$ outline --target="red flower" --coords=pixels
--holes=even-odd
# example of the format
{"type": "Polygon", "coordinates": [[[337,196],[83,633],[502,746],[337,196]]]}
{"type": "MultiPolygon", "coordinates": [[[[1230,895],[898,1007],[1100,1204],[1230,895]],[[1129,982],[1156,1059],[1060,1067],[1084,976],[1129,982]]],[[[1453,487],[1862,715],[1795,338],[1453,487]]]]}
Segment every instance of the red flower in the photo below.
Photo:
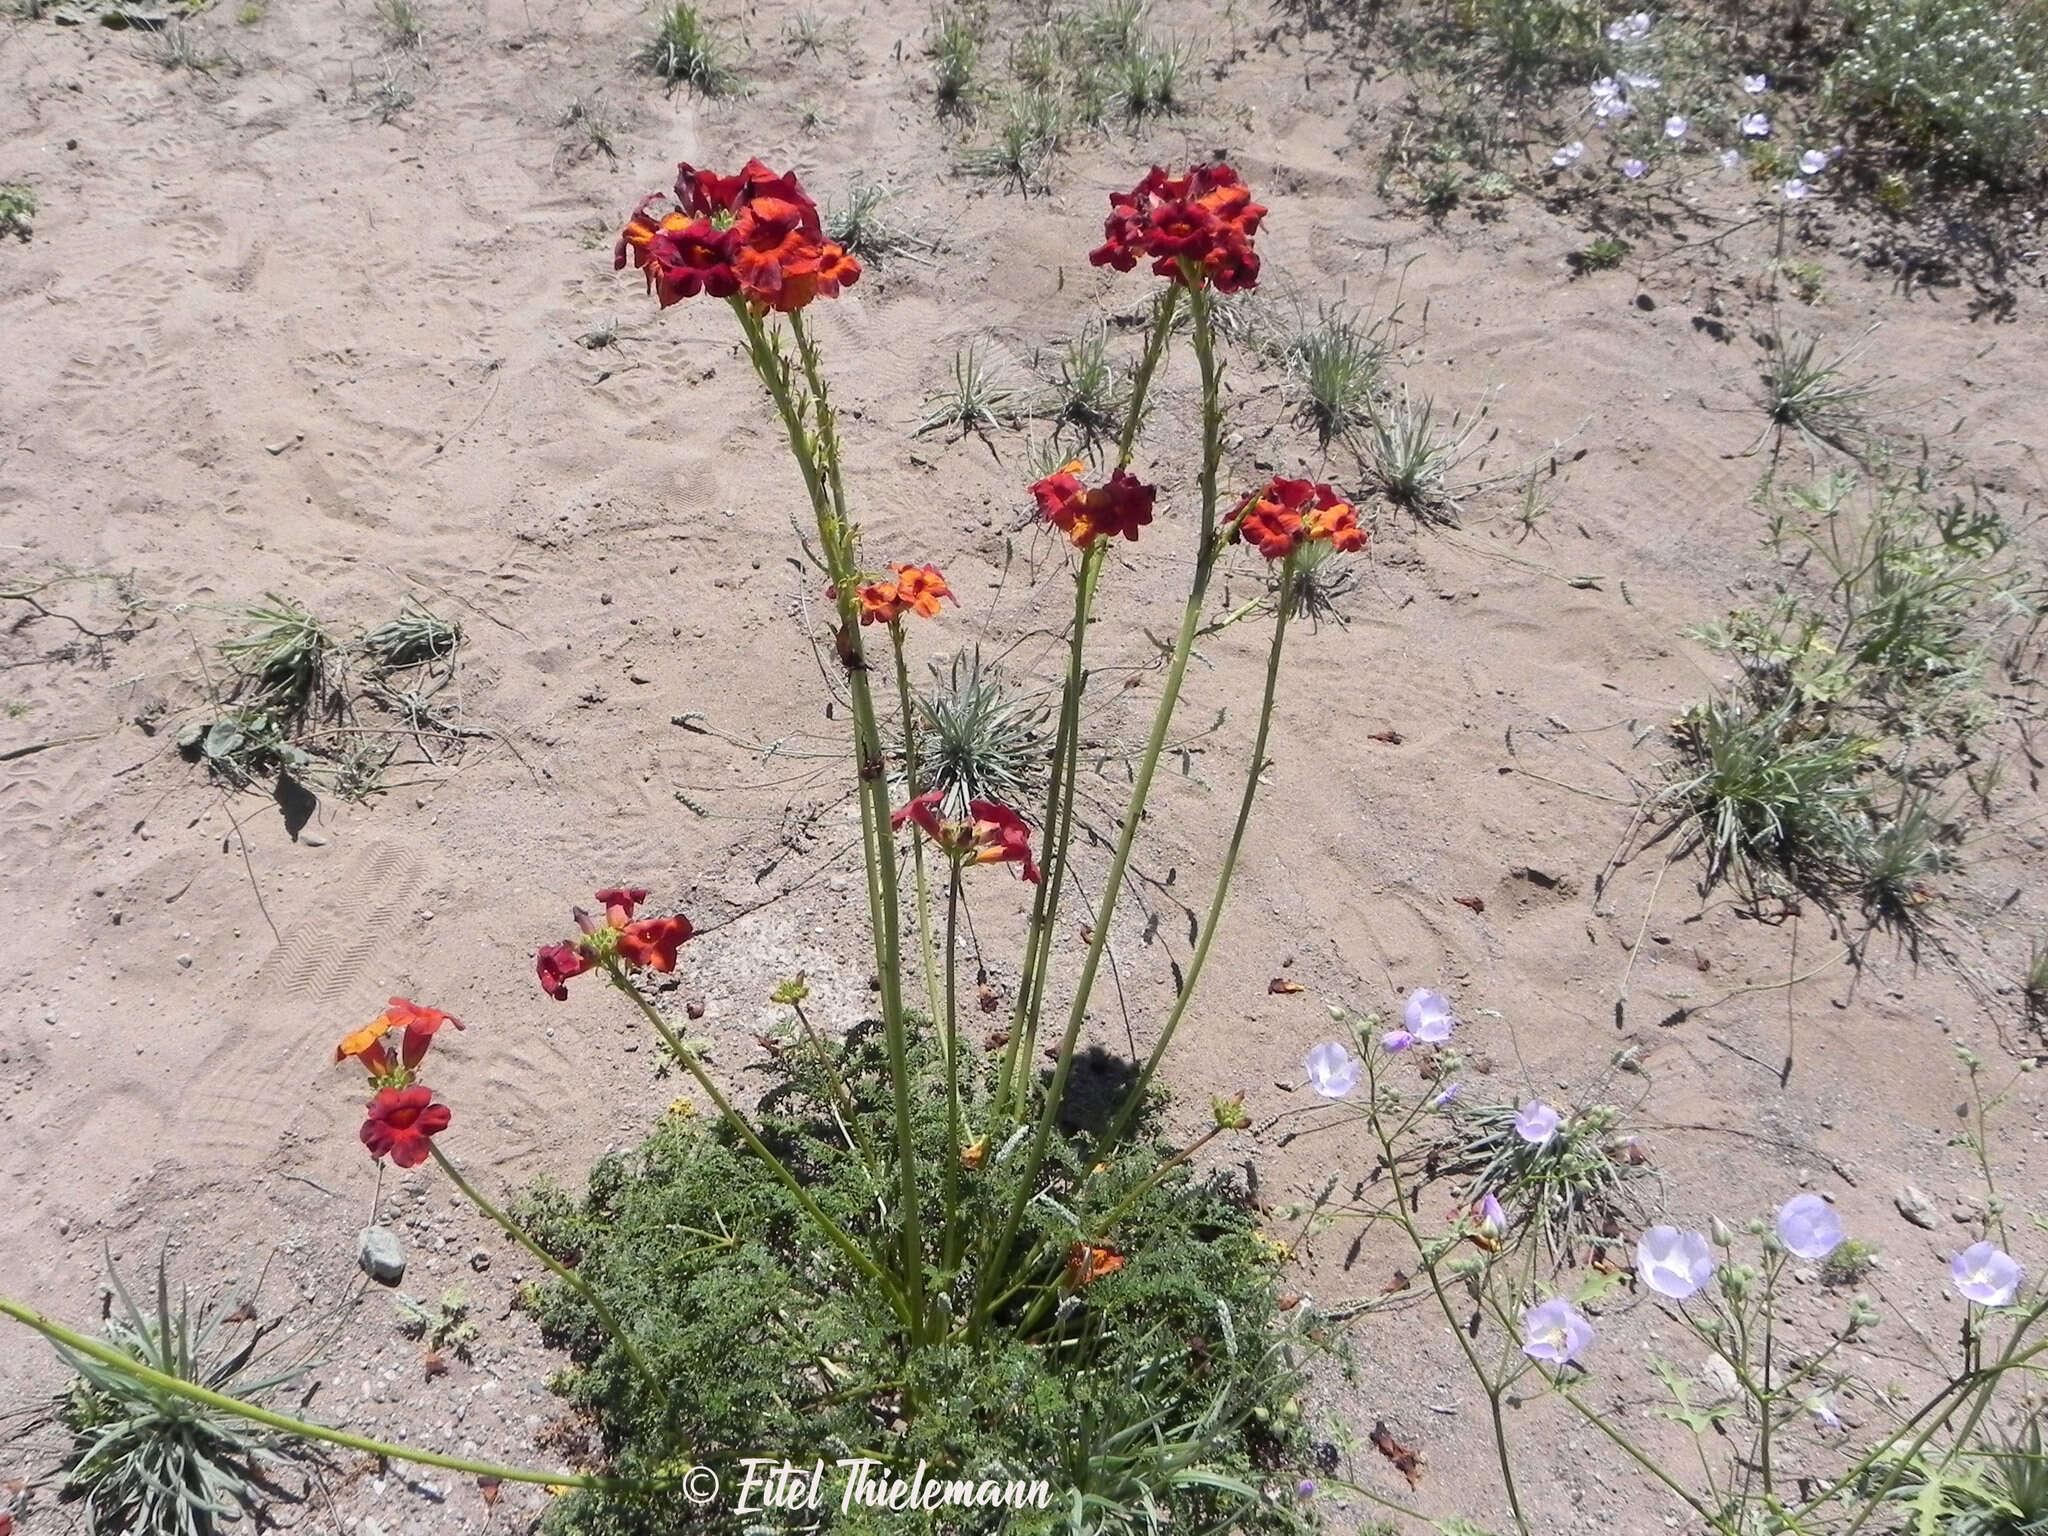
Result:
{"type": "Polygon", "coordinates": [[[400,1088],[384,1087],[366,1104],[366,1120],[358,1134],[374,1159],[388,1156],[400,1168],[416,1167],[428,1159],[431,1137],[448,1128],[453,1116],[446,1105],[432,1103],[432,1091],[422,1085],[400,1088]]]}
{"type": "Polygon", "coordinates": [[[460,1020],[439,1010],[423,1007],[401,998],[392,998],[384,1018],[394,1028],[404,1028],[404,1036],[401,1054],[404,1067],[415,1070],[426,1053],[434,1036],[444,1024],[461,1030],[465,1027],[460,1020]]]}
{"type": "Polygon", "coordinates": [[[580,945],[556,944],[541,948],[536,955],[536,971],[542,990],[557,1000],[567,1000],[567,980],[591,970],[597,962],[580,945]]]}
{"type": "Polygon", "coordinates": [[[1093,489],[1085,488],[1076,473],[1083,467],[1080,461],[1072,461],[1057,472],[1033,484],[1030,488],[1043,516],[1067,534],[1076,547],[1085,548],[1097,538],[1121,536],[1135,542],[1140,528],[1150,523],[1157,489],[1141,482],[1120,468],[1113,471],[1107,484],[1093,489]]]}
{"type": "MultiPolygon", "coordinates": [[[[933,566],[896,565],[891,567],[897,579],[860,586],[857,593],[862,624],[890,623],[912,612],[924,617],[937,617],[942,610],[942,600],[955,600],[942,574],[933,566]]],[[[827,596],[836,597],[836,589],[828,587],[827,596]]]]}
{"type": "Polygon", "coordinates": [[[1105,243],[1089,255],[1092,264],[1129,272],[1142,256],[1153,259],[1153,271],[1178,283],[1187,282],[1187,267],[1193,267],[1210,286],[1227,293],[1255,288],[1260,266],[1251,242],[1267,210],[1251,202],[1248,190],[1229,165],[1213,164],[1193,168],[1184,176],[1170,177],[1157,166],[1128,193],[1111,194],[1111,214],[1105,222],[1105,243]]]}
{"type": "Polygon", "coordinates": [[[595,899],[605,910],[610,926],[621,927],[631,920],[634,909],[648,898],[649,891],[642,888],[609,888],[595,892],[595,899]]]}
{"type": "Polygon", "coordinates": [[[836,243],[825,239],[815,203],[804,193],[793,172],[777,175],[754,158],[736,175],[726,177],[681,163],[673,193],[674,210],[657,216],[649,210],[662,199],[659,193],[642,200],[615,246],[615,268],[622,268],[629,258],[642,270],[663,307],[701,292],[718,298],[743,294],[762,309],[797,310],[819,295],[831,297],[860,279],[860,263],[836,243]]]}
{"type": "Polygon", "coordinates": [[[1042,876],[1030,853],[1028,826],[1013,809],[989,800],[971,800],[967,820],[947,819],[941,812],[943,792],[933,791],[916,797],[898,810],[892,819],[892,828],[900,829],[907,820],[913,822],[951,856],[973,864],[1019,862],[1024,881],[1037,884],[1042,876]]]}
{"type": "Polygon", "coordinates": [[[1247,497],[1234,514],[1233,536],[1255,545],[1268,560],[1284,559],[1309,542],[1326,541],[1342,552],[1355,552],[1364,547],[1367,535],[1357,524],[1355,508],[1339,498],[1329,485],[1277,476],[1265,487],[1247,497]]]}
{"type": "Polygon", "coordinates": [[[676,916],[628,923],[618,932],[617,954],[630,965],[646,967],[664,973],[673,971],[679,946],[691,937],[694,928],[685,917],[676,916]]]}

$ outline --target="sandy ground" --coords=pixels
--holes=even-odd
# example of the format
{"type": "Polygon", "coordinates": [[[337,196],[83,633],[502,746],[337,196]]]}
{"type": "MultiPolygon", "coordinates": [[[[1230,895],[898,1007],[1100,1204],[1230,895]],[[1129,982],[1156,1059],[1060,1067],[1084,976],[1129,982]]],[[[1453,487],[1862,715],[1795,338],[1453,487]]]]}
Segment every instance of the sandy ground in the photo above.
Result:
{"type": "MultiPolygon", "coordinates": [[[[384,1174],[381,1198],[410,1221],[416,1295],[466,1281],[484,1326],[478,1361],[429,1384],[352,1260],[379,1178],[353,1138],[358,1085],[330,1068],[331,1042],[399,992],[463,1014],[436,1080],[458,1116],[445,1145],[496,1191],[633,1142],[676,1090],[623,1019],[586,995],[558,1006],[533,988],[528,956],[595,885],[630,879],[700,921],[683,980],[729,1081],[746,1084],[773,979],[803,966],[842,1011],[861,995],[863,902],[815,640],[815,583],[788,559],[799,492],[722,310],[687,305],[658,319],[609,264],[609,231],[676,162],[794,164],[828,202],[857,176],[901,189],[895,211],[939,248],[879,264],[844,301],[819,308],[871,559],[935,560],[961,595],[959,614],[916,634],[920,662],[978,635],[1031,668],[1053,647],[1062,553],[1026,526],[1024,439],[910,437],[958,342],[988,334],[1014,363],[1148,289],[1087,267],[1104,193],[1149,164],[1226,151],[1274,210],[1263,239],[1276,296],[1403,305],[1403,379],[1491,422],[1485,475],[1558,453],[1557,504],[1539,536],[1516,542],[1507,490],[1474,495],[1457,532],[1421,528],[1383,508],[1344,623],[1299,632],[1275,726],[1275,765],[1208,987],[1168,1070],[1190,1121],[1208,1093],[1244,1090],[1261,1121],[1301,1109],[1299,1063],[1331,998],[1384,1009],[1415,984],[1449,991],[1504,1096],[1623,1102],[1656,1157],[1674,1220],[1767,1209],[1805,1176],[1883,1247],[1887,1297],[1933,1338],[1952,1332],[1940,1259],[1958,1240],[1901,1223],[1891,1199],[1909,1178],[1947,1209],[1973,1182],[1954,1133],[1959,1042],[2006,1068],[2026,1041],[2014,980],[2047,909],[2036,784],[2020,756],[1943,904],[1954,961],[1914,964],[1890,948],[1660,1029],[1670,1009],[1810,971],[1832,952],[1823,918],[1763,925],[1666,876],[1618,1028],[1614,1000],[1661,862],[1639,857],[1592,894],[1661,750],[1651,731],[1716,682],[1715,660],[1682,636],[1762,580],[1753,394],[1768,225],[1631,270],[1571,281],[1563,259],[1583,233],[1524,198],[1502,220],[1426,222],[1375,191],[1394,87],[1367,85],[1328,36],[1197,16],[1224,68],[1193,115],[1082,148],[1032,200],[946,170],[958,133],[933,112],[919,11],[849,7],[823,54],[793,54],[782,0],[730,17],[752,91],[729,103],[665,94],[625,63],[646,18],[614,6],[430,5],[417,58],[387,52],[367,7],[302,0],[245,27],[209,13],[194,30],[236,67],[168,72],[123,35],[38,23],[0,29],[0,180],[31,181],[43,202],[33,239],[0,248],[0,534],[13,582],[67,567],[132,579],[142,633],[105,642],[8,605],[5,747],[61,742],[0,769],[12,981],[0,1017],[0,1291],[92,1319],[108,1253],[135,1274],[164,1246],[194,1282],[270,1267],[270,1305],[339,1327],[311,1412],[531,1462],[550,1364],[506,1301],[521,1266],[425,1176],[384,1174]],[[348,627],[378,621],[408,593],[465,625],[460,718],[495,734],[362,806],[328,799],[295,841],[265,797],[226,795],[169,745],[204,698],[221,605],[284,591],[348,627]],[[572,95],[600,100],[618,123],[616,167],[556,125],[572,95]],[[417,98],[386,124],[359,98],[391,71],[417,98]],[[686,711],[775,758],[672,724],[686,711]],[[617,316],[628,335],[600,352],[576,339],[617,316]]],[[[2041,273],[2021,266],[2002,322],[1957,287],[1911,286],[1843,251],[1855,225],[1822,206],[1808,217],[1828,296],[1793,318],[1846,340],[1875,319],[1899,428],[1940,433],[2014,504],[2039,485],[2041,273]]],[[[1125,907],[1096,1038],[1150,1040],[1243,768],[1263,639],[1247,624],[1205,646],[1183,718],[1228,720],[1163,787],[1141,861],[1156,885],[1125,907]]],[[[1357,1436],[1379,1415],[1428,1453],[1424,1506],[1496,1519],[1476,1396],[1432,1316],[1401,1309],[1355,1327],[1356,1377],[1329,1380],[1318,1410],[1357,1436]]],[[[1106,668],[1143,665],[1176,607],[1191,498],[1194,377],[1180,358],[1139,457],[1166,511],[1110,576],[1097,641],[1106,668]]],[[[1518,1413],[1542,1529],[1651,1531],[1667,1514],[1553,1411],[1518,1413]]],[[[1356,480],[1289,423],[1277,373],[1231,361],[1232,481],[1301,465],[1356,480]]],[[[481,1528],[473,1490],[383,1482],[343,1466],[327,1489],[334,1518],[391,1535],[481,1528]]],[[[1290,1114],[1252,1149],[1265,1197],[1281,1201],[1367,1163],[1361,1139],[1290,1114]]],[[[1399,1256],[1335,1236],[1289,1282],[1329,1303],[1377,1292],[1399,1256]]],[[[1105,818],[1158,683],[1145,669],[1099,720],[1105,818]]],[[[2041,1096],[2028,1083],[2005,1110],[2000,1173],[2013,1190],[2040,1189],[2041,1096]]],[[[43,1348],[18,1333],[0,1341],[0,1405],[28,1406],[62,1379],[43,1348]]],[[[112,587],[66,586],[46,600],[93,630],[117,625],[112,587]]],[[[993,877],[976,890],[986,934],[1021,911],[1020,887],[993,877]]],[[[1617,1312],[1613,1359],[1653,1346],[1658,1313],[1617,1312]]],[[[0,1477],[33,1471],[47,1439],[0,1451],[0,1477]]],[[[1917,1344],[1899,1326],[1876,1369],[1909,1368],[1917,1344]]],[[[1392,1492],[1399,1480],[1364,1451],[1355,1475],[1392,1492]]],[[[1606,1390],[1639,1405],[1644,1383],[1622,1370],[1606,1390]]]]}

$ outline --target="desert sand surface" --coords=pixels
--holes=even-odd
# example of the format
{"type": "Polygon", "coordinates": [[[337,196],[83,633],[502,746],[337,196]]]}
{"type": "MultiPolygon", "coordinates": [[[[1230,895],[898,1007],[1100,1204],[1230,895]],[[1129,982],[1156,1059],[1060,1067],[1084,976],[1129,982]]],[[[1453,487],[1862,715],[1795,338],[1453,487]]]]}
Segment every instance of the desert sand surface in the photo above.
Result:
{"type": "MultiPolygon", "coordinates": [[[[458,1012],[470,1027],[441,1045],[453,1154],[495,1193],[634,1143],[680,1089],[618,1011],[537,991],[530,956],[600,884],[639,883],[699,924],[671,999],[700,999],[717,1072],[743,1093],[776,978],[806,969],[828,1015],[862,1007],[866,913],[814,572],[793,558],[802,494],[721,308],[655,311],[609,249],[632,204],[691,163],[795,166],[823,203],[878,180],[920,242],[817,311],[870,558],[940,564],[960,605],[913,636],[919,668],[974,640],[1043,679],[1061,646],[1065,549],[1032,521],[1028,430],[913,436],[925,399],[975,340],[1021,385],[1036,353],[1148,298],[1148,280],[1089,267],[1106,195],[1149,165],[1228,155],[1272,211],[1261,241],[1275,313],[1337,299],[1400,315],[1395,379],[1485,423],[1454,529],[1361,498],[1375,535],[1334,618],[1293,637],[1266,786],[1209,983],[1166,1068],[1186,1126],[1241,1089],[1261,1129],[1234,1153],[1273,1202],[1369,1166],[1363,1137],[1304,1118],[1300,1063],[1335,1001],[1385,1011],[1416,985],[1451,995],[1496,1094],[1622,1105],[1661,1173],[1653,1198],[1677,1221],[1748,1217],[1808,1184],[1881,1248],[1886,1294],[1908,1323],[1880,1337],[1910,1373],[1914,1330],[1953,1333],[1943,1265],[1974,1164],[1954,1142],[1964,1043],[2001,1074],[2035,1049],[2018,986],[2048,909],[2029,682],[1996,737],[2009,771],[1939,894],[1938,947],[1872,939],[1853,968],[1822,912],[1758,922],[1653,849],[1608,870],[1675,716],[1726,670],[1687,634],[1766,585],[1756,377],[1775,216],[1708,243],[1671,234],[1619,270],[1572,277],[1583,228],[1536,197],[1432,221],[1381,183],[1401,85],[1351,38],[1266,12],[1167,4],[1156,17],[1204,41],[1194,110],[1078,141],[1033,196],[957,168],[975,129],[935,110],[919,9],[829,4],[824,48],[791,47],[789,0],[721,11],[747,91],[718,101],[664,88],[629,62],[649,18],[617,4],[428,3],[418,49],[391,49],[366,5],[284,0],[247,25],[217,6],[188,23],[214,65],[167,70],[135,34],[38,20],[0,23],[0,179],[36,187],[34,235],[0,245],[0,534],[11,588],[86,573],[5,610],[0,832],[10,977],[0,1015],[0,1291],[89,1325],[107,1263],[141,1274],[163,1249],[195,1285],[265,1268],[270,1306],[333,1336],[309,1411],[370,1431],[533,1461],[555,1362],[510,1303],[519,1258],[425,1171],[378,1173],[354,1137],[360,1085],[332,1066],[332,1042],[400,994],[458,1012]],[[464,627],[453,716],[476,734],[402,755],[381,795],[321,800],[295,836],[266,792],[230,793],[174,746],[207,705],[231,605],[285,593],[346,629],[380,622],[411,598],[464,627]],[[476,1359],[428,1382],[354,1255],[375,1200],[411,1243],[414,1295],[466,1283],[483,1328],[476,1359]],[[1538,533],[1513,525],[1522,469],[1556,464],[1538,533]],[[561,124],[572,99],[608,114],[616,159],[561,124]],[[1908,1182],[1935,1201],[1940,1230],[1908,1226],[1893,1205],[1908,1182]]],[[[1821,201],[1799,218],[1826,295],[1790,318],[1846,344],[1871,324],[1887,424],[1960,455],[2015,515],[2040,491],[2048,301],[2031,251],[2001,275],[2008,304],[1863,259],[1859,216],[1821,201]]],[[[1163,781],[1090,1038],[1119,1053],[1153,1039],[1244,770],[1264,643],[1248,624],[1203,642],[1182,717],[1190,749],[1163,781]]],[[[1105,675],[1130,679],[1091,722],[1088,815],[1113,820],[1180,601],[1197,381],[1178,355],[1137,457],[1163,494],[1158,535],[1117,552],[1095,639],[1105,675]]],[[[1497,1519],[1477,1401],[1435,1313],[1401,1306],[1354,1323],[1354,1373],[1327,1372],[1315,1411],[1357,1437],[1380,1417],[1428,1455],[1422,1507],[1497,1519]]],[[[1668,1513],[1562,1417],[1530,1412],[1542,1528],[1650,1532],[1668,1513]]],[[[1230,479],[1293,471],[1358,485],[1357,461],[1296,425],[1281,372],[1240,348],[1228,357],[1230,479]]],[[[406,1536],[522,1521],[542,1497],[509,1491],[493,1513],[465,1489],[341,1467],[306,1518],[406,1536]]],[[[1379,1293],[1397,1259],[1338,1231],[1306,1247],[1287,1285],[1332,1305],[1379,1293]]],[[[2001,1113],[2004,1186],[2043,1188],[2042,1094],[2028,1077],[2001,1113]]],[[[0,1334],[0,1409],[33,1410],[64,1378],[38,1340],[0,1334]]],[[[1026,897],[1005,875],[975,895],[996,986],[1026,897]]],[[[1696,204],[1728,226],[1751,194],[1701,163],[1696,204]]],[[[0,1479],[45,1469],[53,1440],[27,1428],[0,1452],[0,1479]]],[[[1649,1347],[1654,1308],[1610,1321],[1618,1350],[1649,1347]]],[[[1361,1448],[1351,1474],[1407,1496],[1397,1475],[1361,1448]]],[[[1247,552],[1226,573],[1238,601],[1262,579],[1247,552]]]]}

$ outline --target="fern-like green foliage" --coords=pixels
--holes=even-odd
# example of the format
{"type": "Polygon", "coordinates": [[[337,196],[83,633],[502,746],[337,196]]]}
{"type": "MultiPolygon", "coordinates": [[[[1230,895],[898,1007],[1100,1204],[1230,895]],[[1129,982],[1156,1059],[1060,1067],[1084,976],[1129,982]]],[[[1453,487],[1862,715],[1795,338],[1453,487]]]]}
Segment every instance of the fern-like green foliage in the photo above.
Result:
{"type": "MultiPolygon", "coordinates": [[[[600,1161],[582,1198],[540,1185],[521,1211],[536,1237],[605,1297],[670,1384],[670,1418],[575,1293],[555,1285],[533,1294],[545,1335],[573,1358],[556,1389],[596,1419],[615,1474],[640,1478],[701,1463],[718,1468],[726,1490],[701,1509],[676,1496],[649,1501],[583,1492],[558,1501],[546,1527],[560,1536],[655,1536],[738,1527],[731,1506],[743,1456],[826,1462],[824,1496],[804,1527],[843,1535],[1046,1531],[1139,1532],[1166,1518],[1176,1530],[1296,1531],[1304,1524],[1287,1491],[1304,1469],[1297,1355],[1311,1340],[1284,1327],[1274,1294],[1272,1252],[1235,1184],[1175,1170],[1141,1190],[1169,1151],[1142,1138],[1086,1183],[1090,1128],[1069,1126],[1026,1209],[1024,1263],[993,1281],[1008,1296],[988,1328],[908,1350],[892,1310],[810,1226],[788,1194],[719,1120],[671,1113],[639,1149],[600,1161]],[[841,1512],[839,1458],[876,1457],[904,1477],[922,1460],[930,1477],[1049,1481],[1050,1506],[1040,1511],[841,1512]],[[1075,1289],[1064,1278],[1072,1244],[1084,1235],[1102,1239],[1125,1259],[1115,1272],[1075,1289]]],[[[887,1069],[875,1032],[863,1026],[843,1046],[799,1044],[784,1052],[756,1128],[831,1216],[870,1246],[894,1240],[879,1191],[895,1191],[887,1069]],[[857,1112],[832,1114],[836,1077],[857,1112]]],[[[1003,1222],[1023,1158],[997,1148],[961,1178],[967,1252],[1003,1222]]],[[[947,1159],[945,1095],[928,1090],[915,1103],[920,1155],[935,1169],[947,1159]]],[[[945,1290],[955,1319],[971,1316],[978,1275],[970,1258],[945,1290]]],[[[924,1212],[935,1285],[940,1283],[941,1206],[924,1212]]],[[[962,1072],[971,1114],[989,1086],[979,1071],[962,1072]]],[[[936,1049],[926,1040],[919,1065],[927,1090],[938,1080],[936,1049]]]]}

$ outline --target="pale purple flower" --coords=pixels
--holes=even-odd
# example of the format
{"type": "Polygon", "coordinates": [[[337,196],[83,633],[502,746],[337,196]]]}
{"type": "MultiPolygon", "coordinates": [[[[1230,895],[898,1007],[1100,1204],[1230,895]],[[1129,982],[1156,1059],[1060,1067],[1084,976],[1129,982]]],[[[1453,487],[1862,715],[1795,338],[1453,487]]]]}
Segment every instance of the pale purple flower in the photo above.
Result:
{"type": "Polygon", "coordinates": [[[1981,1241],[1953,1256],[1950,1263],[1952,1282],[1958,1292],[1971,1302],[1990,1307],[2000,1307],[2012,1304],[2025,1273],[2017,1261],[1990,1241],[1981,1241]]]}
{"type": "Polygon", "coordinates": [[[1539,1147],[1548,1143],[1556,1133],[1563,1118],[1558,1110],[1539,1100],[1532,1100],[1518,1111],[1515,1122],[1516,1133],[1523,1141],[1539,1147]]]}
{"type": "Polygon", "coordinates": [[[1674,1300],[1686,1300],[1712,1279],[1715,1266],[1705,1235],[1694,1231],[1684,1231],[1668,1225],[1661,1225],[1645,1231],[1636,1249],[1636,1273],[1645,1285],[1659,1294],[1674,1300]]]}
{"type": "Polygon", "coordinates": [[[1744,116],[1739,123],[1740,130],[1745,137],[1756,138],[1767,138],[1771,132],[1771,120],[1767,114],[1760,112],[1754,112],[1744,116]]]}
{"type": "Polygon", "coordinates": [[[1647,37],[1653,25],[1653,19],[1648,12],[1638,12],[1609,24],[1606,30],[1606,36],[1609,41],[1623,43],[1640,41],[1647,37]]]}
{"type": "Polygon", "coordinates": [[[1675,141],[1684,139],[1689,129],[1689,120],[1684,115],[1674,115],[1667,118],[1664,125],[1665,138],[1675,141]]]}
{"type": "Polygon", "coordinates": [[[1724,171],[1737,169],[1741,162],[1741,156],[1738,150],[1728,149],[1721,152],[1718,157],[1719,164],[1724,171]]]}
{"type": "Polygon", "coordinates": [[[1318,1095],[1331,1099],[1344,1098],[1355,1088],[1359,1077],[1360,1063],[1338,1042],[1332,1041],[1319,1044],[1311,1049],[1303,1063],[1311,1085],[1318,1095]]]}
{"type": "Polygon", "coordinates": [[[1304,1478],[1298,1482],[1295,1488],[1295,1492],[1298,1497],[1304,1499],[1312,1498],[1317,1490],[1317,1485],[1314,1480],[1304,1478]]]}
{"type": "Polygon", "coordinates": [[[1482,1197],[1476,1208],[1478,1230],[1484,1235],[1497,1239],[1504,1236],[1508,1229],[1508,1221],[1504,1210],[1493,1193],[1489,1192],[1482,1197]]]}
{"type": "Polygon", "coordinates": [[[1618,97],[1602,99],[1596,103],[1593,109],[1593,116],[1600,121],[1612,120],[1617,122],[1624,121],[1634,114],[1635,108],[1627,101],[1618,97]]]}
{"type": "Polygon", "coordinates": [[[1415,1044],[1416,1036],[1405,1029],[1396,1029],[1383,1035],[1381,1042],[1384,1049],[1390,1053],[1399,1053],[1407,1050],[1415,1044]]]}
{"type": "Polygon", "coordinates": [[[1434,1044],[1448,1040],[1457,1021],[1447,999],[1437,992],[1427,989],[1417,989],[1410,994],[1406,1002],[1404,1020],[1405,1028],[1418,1040],[1434,1044]]]}
{"type": "Polygon", "coordinates": [[[1841,1418],[1834,1408],[1831,1396],[1823,1394],[1808,1398],[1802,1406],[1826,1427],[1839,1430],[1843,1427],[1841,1418]]]}
{"type": "Polygon", "coordinates": [[[1621,170],[1624,177],[1632,180],[1639,179],[1645,174],[1648,168],[1646,162],[1638,158],[1631,157],[1622,163],[1621,170]]]}
{"type": "Polygon", "coordinates": [[[1525,1310],[1522,1320],[1525,1338],[1523,1353],[1534,1359],[1561,1366],[1571,1362],[1594,1342],[1595,1334],[1591,1324],[1563,1298],[1556,1298],[1525,1310]]]}
{"type": "Polygon", "coordinates": [[[1829,1204],[1819,1196],[1810,1193],[1794,1196],[1781,1207],[1776,1218],[1777,1235],[1791,1253],[1803,1259],[1818,1260],[1825,1258],[1844,1241],[1845,1235],[1839,1216],[1829,1204]]]}
{"type": "Polygon", "coordinates": [[[1807,182],[1797,177],[1783,182],[1780,189],[1783,197],[1789,202],[1803,201],[1809,197],[1811,190],[1807,182]]]}
{"type": "Polygon", "coordinates": [[[1458,1097],[1460,1090],[1460,1083],[1453,1081],[1442,1089],[1429,1101],[1430,1107],[1437,1108],[1446,1107],[1458,1097]]]}
{"type": "Polygon", "coordinates": [[[1746,94],[1753,96],[1765,93],[1769,88],[1768,76],[1763,74],[1741,76],[1741,87],[1746,94]]]}
{"type": "Polygon", "coordinates": [[[1590,85],[1590,92],[1596,102],[1612,100],[1620,97],[1622,88],[1618,81],[1612,77],[1603,77],[1590,85]]]}
{"type": "Polygon", "coordinates": [[[1622,83],[1629,92],[1648,92],[1656,90],[1661,87],[1661,78],[1652,74],[1624,72],[1620,77],[1622,83]]]}
{"type": "Polygon", "coordinates": [[[1823,150],[1811,149],[1802,153],[1799,158],[1799,168],[1804,175],[1809,176],[1817,175],[1826,169],[1829,163],[1829,155],[1823,150]]]}
{"type": "Polygon", "coordinates": [[[1557,168],[1566,168],[1576,163],[1584,155],[1585,147],[1582,142],[1574,141],[1557,149],[1551,157],[1551,163],[1557,168]]]}

